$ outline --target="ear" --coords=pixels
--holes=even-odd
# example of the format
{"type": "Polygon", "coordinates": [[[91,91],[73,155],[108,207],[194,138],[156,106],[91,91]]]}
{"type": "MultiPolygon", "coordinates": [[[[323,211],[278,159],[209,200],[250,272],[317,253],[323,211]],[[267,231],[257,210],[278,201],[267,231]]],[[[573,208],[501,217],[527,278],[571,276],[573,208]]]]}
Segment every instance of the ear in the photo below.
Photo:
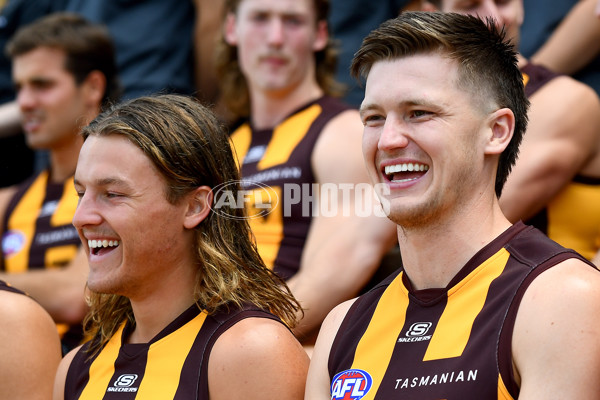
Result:
{"type": "Polygon", "coordinates": [[[184,227],[187,229],[193,229],[206,218],[211,210],[211,207],[213,199],[213,194],[212,189],[207,186],[200,186],[187,196],[187,207],[184,220],[184,227]]]}
{"type": "Polygon", "coordinates": [[[491,136],[487,138],[487,142],[485,148],[485,154],[499,154],[503,152],[512,138],[515,126],[515,118],[513,112],[507,108],[503,108],[494,112],[490,115],[489,124],[491,136]]]}
{"type": "Polygon", "coordinates": [[[425,0],[421,0],[421,10],[424,11],[432,12],[439,11],[438,7],[435,6],[432,2],[425,0]]]}
{"type": "Polygon", "coordinates": [[[87,106],[92,107],[99,107],[101,103],[105,93],[107,84],[105,75],[101,72],[97,70],[92,70],[87,76],[81,85],[84,94],[84,98],[87,106]]]}
{"type": "Polygon", "coordinates": [[[318,52],[316,51],[321,51],[326,48],[329,39],[328,26],[326,21],[322,20],[317,22],[317,27],[315,41],[313,45],[313,51],[318,52]]]}
{"type": "Polygon", "coordinates": [[[236,21],[236,17],[234,13],[229,12],[226,16],[225,21],[223,28],[223,36],[226,43],[232,46],[236,46],[238,42],[235,27],[236,21]]]}

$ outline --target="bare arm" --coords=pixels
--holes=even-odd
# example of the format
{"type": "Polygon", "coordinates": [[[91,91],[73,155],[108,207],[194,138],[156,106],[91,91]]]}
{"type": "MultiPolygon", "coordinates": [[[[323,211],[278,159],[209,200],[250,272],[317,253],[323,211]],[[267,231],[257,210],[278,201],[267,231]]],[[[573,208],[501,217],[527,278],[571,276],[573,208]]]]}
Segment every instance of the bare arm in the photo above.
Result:
{"type": "Polygon", "coordinates": [[[328,361],[331,348],[338,330],[348,310],[355,300],[354,299],[345,302],[334,308],[328,315],[323,323],[316,342],[310,364],[306,385],[306,389],[305,400],[331,399],[331,394],[330,387],[331,383],[328,368],[328,361]]]}
{"type": "Polygon", "coordinates": [[[534,281],[525,294],[518,312],[514,330],[513,343],[513,357],[517,375],[521,380],[519,400],[550,399],[600,399],[600,380],[597,373],[600,367],[600,321],[597,317],[600,312],[600,272],[578,260],[570,259],[545,272],[534,281]]]}
{"type": "Polygon", "coordinates": [[[14,135],[20,132],[21,122],[21,115],[18,104],[14,101],[11,102],[0,104],[0,137],[6,137],[14,135]]]}
{"type": "MultiPolygon", "coordinates": [[[[378,268],[384,255],[397,242],[396,225],[381,214],[377,216],[374,211],[375,198],[365,169],[361,148],[362,126],[357,111],[351,110],[339,116],[328,124],[317,143],[312,158],[313,167],[320,185],[327,184],[337,193],[337,204],[323,205],[327,202],[321,202],[321,209],[335,211],[334,217],[321,212],[313,219],[303,254],[299,272],[289,280],[288,285],[305,310],[304,317],[293,332],[302,340],[317,333],[321,323],[329,311],[342,302],[356,296],[378,268]]],[[[321,194],[328,193],[322,187],[321,194]]]]}
{"type": "Polygon", "coordinates": [[[55,321],[70,324],[80,323],[85,315],[87,308],[84,295],[88,272],[87,256],[81,248],[69,265],[63,268],[32,270],[23,273],[15,274],[0,273],[0,279],[8,282],[31,295],[35,299],[48,311],[55,321]]]}
{"type": "Polygon", "coordinates": [[[594,10],[597,0],[580,0],[569,12],[540,49],[531,57],[532,61],[546,66],[555,71],[571,75],[575,73],[585,66],[600,53],[600,21],[595,15],[594,10]]]}
{"type": "Polygon", "coordinates": [[[214,60],[214,56],[217,39],[219,38],[223,19],[224,7],[224,0],[194,0],[196,11],[196,18],[194,38],[195,68],[195,80],[199,98],[210,103],[214,103],[217,97],[218,89],[214,60]]]}
{"type": "Polygon", "coordinates": [[[2,291],[0,295],[0,320],[2,324],[0,331],[0,353],[2,357],[0,363],[0,399],[41,400],[51,398],[55,373],[61,358],[61,349],[60,342],[55,325],[49,315],[33,300],[25,296],[2,291]]]}
{"type": "Polygon", "coordinates": [[[248,400],[303,399],[304,389],[309,361],[308,357],[301,345],[289,330],[279,322],[263,318],[248,318],[237,323],[223,334],[216,342],[210,356],[208,368],[208,376],[210,400],[244,399],[248,400]]]}
{"type": "Polygon", "coordinates": [[[600,116],[600,103],[596,94],[591,88],[566,76],[555,78],[532,96],[529,114],[529,124],[520,149],[519,157],[508,179],[500,200],[501,207],[508,219],[514,222],[520,219],[525,220],[536,214],[579,172],[584,172],[587,165],[594,163],[594,159],[599,158],[600,116]]]}

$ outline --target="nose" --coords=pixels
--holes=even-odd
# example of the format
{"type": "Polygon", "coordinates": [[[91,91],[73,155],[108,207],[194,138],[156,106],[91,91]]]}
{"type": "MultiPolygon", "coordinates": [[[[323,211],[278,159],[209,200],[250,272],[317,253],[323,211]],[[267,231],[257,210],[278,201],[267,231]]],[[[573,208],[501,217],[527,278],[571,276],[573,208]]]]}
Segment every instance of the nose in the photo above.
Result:
{"type": "Polygon", "coordinates": [[[400,148],[404,148],[408,145],[409,141],[406,130],[406,126],[401,119],[397,118],[390,114],[387,116],[380,135],[378,143],[378,150],[387,151],[400,148]]]}
{"type": "Polygon", "coordinates": [[[269,44],[278,46],[283,43],[284,35],[284,25],[283,21],[279,18],[272,18],[268,26],[268,30],[267,39],[269,44]]]}
{"type": "Polygon", "coordinates": [[[36,100],[35,101],[35,96],[33,92],[30,88],[24,87],[18,88],[16,99],[20,109],[24,111],[34,108],[36,100]]]}
{"type": "Polygon", "coordinates": [[[80,197],[72,222],[76,229],[80,230],[87,226],[94,226],[98,225],[102,222],[102,218],[97,209],[94,199],[86,193],[80,197]]]}

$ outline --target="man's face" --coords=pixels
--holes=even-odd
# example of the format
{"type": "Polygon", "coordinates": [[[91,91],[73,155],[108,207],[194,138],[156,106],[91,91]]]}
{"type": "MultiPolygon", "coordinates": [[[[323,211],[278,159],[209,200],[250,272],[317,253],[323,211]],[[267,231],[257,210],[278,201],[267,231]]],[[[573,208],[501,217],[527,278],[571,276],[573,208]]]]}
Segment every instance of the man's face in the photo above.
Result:
{"type": "Polygon", "coordinates": [[[189,268],[196,265],[192,232],[183,228],[186,210],[185,201],[174,205],[168,202],[165,195],[166,182],[148,157],[136,146],[121,135],[91,136],[85,141],[81,150],[75,175],[75,187],[80,199],[73,221],[83,243],[83,248],[87,250],[90,270],[88,280],[89,288],[95,292],[121,294],[133,299],[145,296],[163,286],[172,276],[183,273],[192,273],[189,268]]]}
{"type": "Polygon", "coordinates": [[[524,14],[522,0],[442,0],[442,12],[454,12],[476,16],[481,18],[490,17],[494,19],[499,27],[505,27],[507,33],[507,37],[516,45],[518,45],[520,27],[523,22],[524,14]]]}
{"type": "Polygon", "coordinates": [[[77,138],[77,134],[85,123],[86,103],[85,94],[83,88],[77,85],[73,77],[64,67],[66,57],[64,51],[60,49],[47,47],[39,47],[27,53],[15,57],[13,61],[13,80],[16,86],[17,94],[17,101],[23,116],[22,124],[29,146],[36,149],[51,149],[67,145],[77,138]]]}
{"type": "Polygon", "coordinates": [[[486,117],[475,105],[471,95],[457,87],[458,72],[456,62],[435,54],[427,54],[374,63],[366,81],[365,96],[360,112],[364,125],[363,152],[369,175],[374,185],[385,188],[382,202],[390,205],[390,219],[407,228],[435,221],[463,206],[468,206],[482,185],[489,184],[489,177],[482,176],[485,140],[484,122],[486,117]]]}
{"type": "Polygon", "coordinates": [[[242,0],[236,14],[228,16],[225,26],[225,38],[230,45],[237,46],[240,66],[251,88],[259,91],[285,95],[290,91],[307,83],[312,83],[315,79],[315,52],[324,49],[327,43],[326,25],[322,23],[317,24],[312,0],[242,0]]]}

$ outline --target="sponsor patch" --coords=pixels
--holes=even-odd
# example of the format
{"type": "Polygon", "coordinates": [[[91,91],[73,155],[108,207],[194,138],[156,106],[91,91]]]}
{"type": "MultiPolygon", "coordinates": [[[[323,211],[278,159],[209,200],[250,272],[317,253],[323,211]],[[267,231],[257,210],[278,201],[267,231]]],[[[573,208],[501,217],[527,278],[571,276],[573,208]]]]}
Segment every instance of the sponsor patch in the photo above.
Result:
{"type": "Polygon", "coordinates": [[[6,259],[16,254],[22,250],[25,244],[26,239],[24,234],[22,232],[14,230],[8,230],[2,237],[2,251],[6,259]]]}
{"type": "Polygon", "coordinates": [[[358,369],[349,369],[341,372],[335,375],[332,381],[331,390],[332,395],[331,399],[344,400],[358,400],[363,398],[369,391],[372,385],[372,378],[368,372],[358,369]]]}

